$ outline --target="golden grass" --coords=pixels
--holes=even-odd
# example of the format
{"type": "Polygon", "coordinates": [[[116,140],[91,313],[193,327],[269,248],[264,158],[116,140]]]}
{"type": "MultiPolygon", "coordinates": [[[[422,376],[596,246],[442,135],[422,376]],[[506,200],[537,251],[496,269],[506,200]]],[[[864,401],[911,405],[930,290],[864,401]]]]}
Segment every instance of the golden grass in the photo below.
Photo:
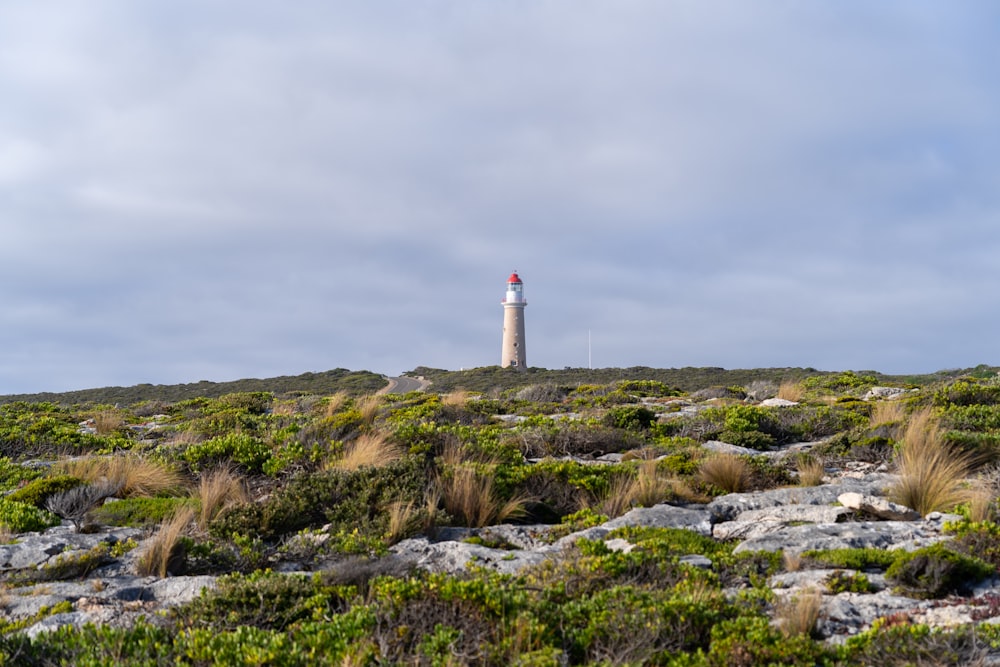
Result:
{"type": "Polygon", "coordinates": [[[499,523],[524,515],[529,497],[517,496],[505,501],[499,498],[496,492],[492,477],[478,474],[472,466],[461,466],[454,469],[452,474],[439,481],[439,487],[444,508],[452,516],[462,521],[468,527],[482,527],[499,523]]]}
{"type": "Polygon", "coordinates": [[[799,552],[783,551],[782,554],[782,560],[785,571],[791,572],[799,571],[803,564],[803,558],[799,552]]]}
{"type": "Polygon", "coordinates": [[[324,415],[326,417],[331,417],[337,414],[345,405],[348,399],[348,396],[346,392],[341,391],[331,395],[327,400],[324,415]]]}
{"type": "Polygon", "coordinates": [[[924,516],[933,511],[946,511],[968,499],[968,492],[963,483],[971,468],[970,458],[945,442],[943,430],[929,408],[912,414],[903,433],[895,458],[899,479],[890,490],[890,498],[894,501],[912,508],[924,516]]]}
{"type": "Polygon", "coordinates": [[[897,400],[883,400],[875,403],[872,408],[872,413],[870,419],[870,428],[876,428],[883,425],[894,424],[900,424],[905,421],[906,416],[905,405],[901,402],[897,400]]]}
{"type": "Polygon", "coordinates": [[[279,416],[291,416],[299,413],[300,411],[298,404],[296,400],[285,400],[283,401],[275,401],[272,406],[271,410],[272,414],[279,416]]]}
{"type": "Polygon", "coordinates": [[[387,540],[390,544],[394,544],[405,537],[416,513],[416,509],[415,504],[411,501],[398,501],[391,504],[388,509],[388,517],[387,540]]]}
{"type": "Polygon", "coordinates": [[[714,454],[700,463],[698,474],[701,480],[728,493],[736,493],[744,491],[750,486],[751,476],[749,464],[739,456],[727,453],[714,454]]]}
{"type": "Polygon", "coordinates": [[[806,454],[801,456],[796,460],[796,465],[799,481],[799,485],[808,487],[822,485],[825,472],[825,468],[823,462],[810,455],[806,454]]]}
{"type": "Polygon", "coordinates": [[[670,482],[658,474],[657,463],[654,459],[646,459],[640,465],[637,477],[634,481],[632,491],[632,501],[637,505],[644,507],[650,507],[665,501],[673,494],[670,482]]]}
{"type": "Polygon", "coordinates": [[[114,410],[104,410],[97,413],[93,418],[96,435],[103,436],[114,434],[124,426],[125,421],[121,413],[114,410]]]}
{"type": "Polygon", "coordinates": [[[231,469],[227,467],[222,467],[202,475],[196,491],[199,502],[199,513],[197,519],[198,526],[204,530],[216,518],[230,508],[249,502],[249,496],[241,478],[231,469]]]}
{"type": "Polygon", "coordinates": [[[457,390],[440,396],[441,405],[455,407],[463,407],[470,400],[472,393],[465,390],[457,390]]]}
{"type": "Polygon", "coordinates": [[[611,518],[617,517],[632,509],[636,478],[629,474],[622,472],[610,477],[607,489],[598,497],[596,511],[611,518]]]}
{"type": "Polygon", "coordinates": [[[782,633],[787,637],[803,635],[810,635],[815,629],[822,605],[822,595],[817,589],[807,589],[790,598],[786,598],[777,604],[775,610],[775,617],[782,633]]]}
{"type": "Polygon", "coordinates": [[[122,487],[118,494],[122,497],[154,496],[163,493],[177,492],[183,485],[183,478],[177,470],[164,464],[132,454],[121,454],[107,457],[90,456],[60,461],[53,467],[60,473],[73,476],[90,483],[107,482],[122,487]]]}
{"type": "Polygon", "coordinates": [[[136,563],[138,573],[142,576],[158,576],[162,578],[166,577],[175,564],[183,535],[195,518],[195,513],[193,509],[186,507],[181,509],[172,517],[165,520],[155,534],[151,537],[136,563]]]}
{"type": "Polygon", "coordinates": [[[369,426],[373,424],[377,415],[381,402],[381,397],[377,395],[366,395],[355,400],[354,407],[361,415],[362,423],[369,426]]]}
{"type": "Polygon", "coordinates": [[[996,497],[991,489],[980,483],[975,483],[968,489],[966,498],[968,505],[969,519],[974,522],[994,521],[997,517],[996,497]]]}
{"type": "Polygon", "coordinates": [[[334,468],[351,471],[364,467],[381,467],[398,460],[404,455],[401,447],[389,441],[386,435],[379,433],[367,433],[360,436],[346,445],[343,456],[328,463],[327,468],[334,468]]]}
{"type": "Polygon", "coordinates": [[[777,394],[777,398],[796,402],[800,402],[804,395],[804,389],[800,383],[795,381],[785,380],[780,383],[777,394]]]}

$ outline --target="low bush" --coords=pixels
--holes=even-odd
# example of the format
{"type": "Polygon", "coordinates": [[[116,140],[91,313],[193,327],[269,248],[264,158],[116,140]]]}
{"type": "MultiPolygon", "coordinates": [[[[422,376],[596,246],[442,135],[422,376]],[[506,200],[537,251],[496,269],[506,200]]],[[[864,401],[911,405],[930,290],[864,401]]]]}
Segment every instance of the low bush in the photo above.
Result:
{"type": "Polygon", "coordinates": [[[221,577],[213,590],[206,589],[196,600],[171,610],[170,615],[180,626],[188,628],[209,628],[216,631],[235,630],[244,625],[267,630],[285,630],[294,624],[345,612],[350,606],[350,590],[343,587],[324,584],[322,575],[308,576],[261,571],[248,575],[235,574],[221,577]]]}
{"type": "Polygon", "coordinates": [[[836,570],[825,578],[823,582],[826,590],[832,594],[837,594],[845,592],[862,593],[869,593],[874,592],[874,588],[867,576],[863,574],[841,570],[836,570]]]}
{"type": "Polygon", "coordinates": [[[861,571],[874,570],[883,571],[894,563],[901,552],[872,548],[842,548],[838,549],[817,551],[807,551],[802,554],[803,560],[821,567],[830,567],[861,571]]]}
{"type": "Polygon", "coordinates": [[[0,524],[12,533],[39,532],[51,527],[59,525],[61,522],[58,516],[49,511],[44,510],[29,504],[15,501],[0,497],[0,524]]]}
{"type": "Polygon", "coordinates": [[[265,442],[253,436],[240,433],[231,433],[189,446],[181,456],[195,471],[227,464],[235,464],[248,471],[259,473],[273,454],[265,442]]]}
{"type": "Polygon", "coordinates": [[[189,498],[171,497],[160,497],[154,498],[143,497],[117,500],[104,503],[92,510],[91,519],[98,523],[106,525],[138,527],[149,527],[159,524],[182,508],[186,507],[194,509],[198,506],[197,501],[189,498]]]}
{"type": "Polygon", "coordinates": [[[108,481],[94,484],[86,484],[49,496],[45,502],[46,509],[64,519],[70,520],[78,531],[84,530],[87,524],[89,513],[108,498],[117,495],[121,489],[120,485],[108,481]]]}
{"type": "Polygon", "coordinates": [[[33,480],[7,496],[8,500],[30,504],[43,509],[46,499],[54,494],[79,486],[85,482],[81,479],[67,475],[55,475],[48,477],[44,477],[33,480]]]}
{"type": "Polygon", "coordinates": [[[886,579],[895,586],[895,590],[903,594],[924,599],[940,598],[953,593],[969,594],[977,582],[996,573],[996,568],[980,559],[957,553],[939,543],[911,552],[900,554],[886,572],[886,579]]]}
{"type": "Polygon", "coordinates": [[[635,405],[628,405],[614,407],[607,410],[602,419],[604,425],[616,428],[632,430],[641,430],[648,429],[656,420],[656,414],[647,407],[635,405]]]}

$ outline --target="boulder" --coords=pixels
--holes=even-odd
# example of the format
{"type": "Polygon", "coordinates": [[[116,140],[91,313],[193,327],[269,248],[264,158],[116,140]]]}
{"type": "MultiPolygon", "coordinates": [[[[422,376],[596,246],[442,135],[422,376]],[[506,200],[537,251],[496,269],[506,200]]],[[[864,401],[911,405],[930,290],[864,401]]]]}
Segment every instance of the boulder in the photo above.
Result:
{"type": "Polygon", "coordinates": [[[851,548],[902,549],[913,550],[946,539],[934,526],[926,522],[906,522],[887,521],[883,522],[859,522],[787,526],[766,535],[747,539],[734,549],[734,553],[757,551],[785,551],[799,553],[806,551],[851,548]]]}
{"type": "Polygon", "coordinates": [[[494,570],[502,574],[514,574],[526,566],[538,564],[551,557],[551,552],[539,551],[495,549],[479,545],[456,541],[442,542],[432,542],[425,538],[414,538],[402,541],[392,547],[391,551],[399,558],[429,572],[443,572],[455,574],[465,571],[470,564],[494,570]]]}
{"type": "Polygon", "coordinates": [[[760,405],[764,407],[791,407],[799,404],[798,402],[775,397],[773,398],[769,398],[761,401],[760,405]]]}
{"type": "Polygon", "coordinates": [[[760,537],[777,531],[790,523],[834,523],[844,520],[853,513],[850,509],[831,505],[785,505],[742,512],[733,520],[715,524],[712,529],[712,536],[721,540],[739,539],[743,540],[755,537],[760,537]]]}
{"type": "Polygon", "coordinates": [[[836,483],[813,487],[795,487],[775,489],[767,491],[730,494],[716,498],[706,506],[715,522],[732,521],[745,511],[792,505],[832,505],[844,492],[853,491],[877,496],[887,484],[887,479],[879,474],[861,478],[841,478],[836,483]]]}
{"type": "Polygon", "coordinates": [[[840,504],[846,508],[861,511],[879,518],[891,521],[913,521],[921,519],[921,515],[911,508],[895,503],[883,498],[857,492],[846,492],[837,497],[840,504]]]}

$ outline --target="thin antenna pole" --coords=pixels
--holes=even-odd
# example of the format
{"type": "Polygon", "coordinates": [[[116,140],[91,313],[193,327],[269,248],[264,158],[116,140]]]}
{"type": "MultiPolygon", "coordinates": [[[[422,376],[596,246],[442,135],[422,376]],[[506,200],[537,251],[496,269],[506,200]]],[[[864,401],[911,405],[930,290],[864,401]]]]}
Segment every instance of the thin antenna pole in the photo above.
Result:
{"type": "Polygon", "coordinates": [[[592,356],[591,351],[592,353],[591,340],[591,330],[588,329],[588,368],[592,370],[592,356]]]}

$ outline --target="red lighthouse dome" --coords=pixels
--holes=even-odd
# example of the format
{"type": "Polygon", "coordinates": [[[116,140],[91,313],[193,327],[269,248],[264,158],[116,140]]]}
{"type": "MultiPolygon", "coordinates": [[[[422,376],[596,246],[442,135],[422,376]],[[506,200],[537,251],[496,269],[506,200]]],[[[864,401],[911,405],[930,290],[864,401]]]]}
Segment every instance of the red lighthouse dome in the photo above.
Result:
{"type": "Polygon", "coordinates": [[[518,275],[516,271],[512,273],[508,279],[507,283],[522,283],[522,282],[518,275]]]}

